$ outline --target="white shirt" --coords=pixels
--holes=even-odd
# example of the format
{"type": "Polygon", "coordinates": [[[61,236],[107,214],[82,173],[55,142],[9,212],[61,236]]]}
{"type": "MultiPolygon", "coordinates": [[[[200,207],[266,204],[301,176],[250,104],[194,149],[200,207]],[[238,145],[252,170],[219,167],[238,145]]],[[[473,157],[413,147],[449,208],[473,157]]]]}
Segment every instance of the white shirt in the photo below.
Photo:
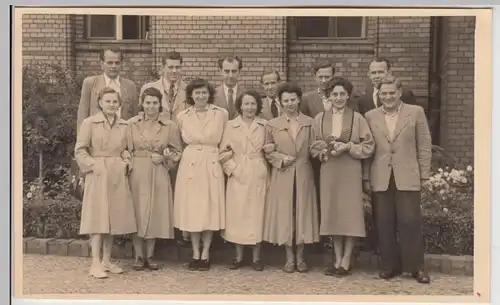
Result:
{"type": "Polygon", "coordinates": [[[389,130],[390,138],[393,139],[394,135],[394,131],[398,120],[400,111],[402,106],[402,104],[400,104],[396,112],[394,113],[390,113],[386,112],[384,108],[382,106],[382,110],[384,114],[388,130],[389,130]]]}
{"type": "MultiPolygon", "coordinates": [[[[112,88],[120,94],[120,79],[119,75],[114,79],[109,78],[106,74],[104,74],[105,82],[106,82],[106,86],[112,88]]],[[[121,106],[120,106],[117,111],[117,116],[120,117],[121,117],[121,106]]]]}
{"type": "MultiPolygon", "coordinates": [[[[226,100],[229,104],[229,87],[228,87],[224,84],[223,83],[224,93],[225,91],[226,100]]],[[[233,103],[235,103],[237,95],[238,85],[237,83],[232,89],[233,89],[233,103]]]]}
{"type": "Polygon", "coordinates": [[[339,138],[341,134],[342,129],[343,117],[344,109],[338,110],[337,111],[334,107],[332,110],[332,128],[331,135],[337,138],[339,138]]]}

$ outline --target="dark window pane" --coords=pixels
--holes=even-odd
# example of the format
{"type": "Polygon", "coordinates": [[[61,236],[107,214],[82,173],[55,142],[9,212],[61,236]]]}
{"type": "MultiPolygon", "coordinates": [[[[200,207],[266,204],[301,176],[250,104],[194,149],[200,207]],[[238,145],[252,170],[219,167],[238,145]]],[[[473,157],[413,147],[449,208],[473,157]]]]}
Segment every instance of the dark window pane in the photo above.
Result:
{"type": "Polygon", "coordinates": [[[90,26],[89,33],[89,37],[96,38],[115,38],[115,15],[90,15],[89,18],[90,26]]]}
{"type": "Polygon", "coordinates": [[[141,37],[141,33],[140,16],[126,15],[124,15],[122,20],[123,24],[123,28],[122,32],[123,36],[123,39],[140,39],[141,37]]]}
{"type": "Polygon", "coordinates": [[[307,37],[309,38],[328,37],[329,29],[329,17],[296,17],[296,34],[297,38],[302,38],[307,37]]]}
{"type": "Polygon", "coordinates": [[[347,38],[356,37],[361,37],[362,35],[363,17],[336,17],[337,21],[337,37],[349,37],[347,38]]]}

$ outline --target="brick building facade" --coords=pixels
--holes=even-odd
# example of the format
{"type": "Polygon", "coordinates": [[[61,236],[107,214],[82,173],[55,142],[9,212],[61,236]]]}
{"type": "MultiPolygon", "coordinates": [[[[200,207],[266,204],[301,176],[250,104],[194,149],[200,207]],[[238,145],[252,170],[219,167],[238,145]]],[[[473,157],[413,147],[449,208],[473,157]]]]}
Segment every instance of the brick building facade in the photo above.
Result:
{"type": "Polygon", "coordinates": [[[327,57],[335,59],[337,74],[350,78],[358,92],[363,92],[367,79],[366,74],[370,60],[377,55],[387,58],[392,62],[394,74],[403,81],[403,85],[414,92],[418,101],[426,110],[433,129],[433,140],[457,157],[459,162],[469,164],[473,163],[474,127],[474,41],[475,17],[252,17],[182,16],[36,15],[23,15],[23,64],[27,65],[34,62],[54,63],[70,68],[77,78],[99,73],[100,69],[98,54],[103,47],[120,47],[124,52],[124,75],[135,81],[138,87],[156,77],[161,64],[161,56],[168,51],[175,50],[184,56],[184,73],[186,78],[197,76],[205,77],[215,83],[220,81],[216,60],[220,55],[235,53],[243,58],[242,82],[247,87],[258,88],[260,75],[264,68],[275,67],[284,78],[298,82],[305,91],[315,87],[310,67],[317,57],[327,57]]]}

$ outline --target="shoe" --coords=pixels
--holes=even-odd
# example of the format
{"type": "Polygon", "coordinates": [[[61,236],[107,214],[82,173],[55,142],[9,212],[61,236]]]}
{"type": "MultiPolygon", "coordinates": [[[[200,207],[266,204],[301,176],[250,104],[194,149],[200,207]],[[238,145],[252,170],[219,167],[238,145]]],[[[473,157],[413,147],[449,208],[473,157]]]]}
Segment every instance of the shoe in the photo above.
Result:
{"type": "Polygon", "coordinates": [[[187,267],[188,267],[188,270],[193,271],[197,271],[199,269],[200,261],[199,259],[192,259],[190,263],[189,263],[187,267]]]}
{"type": "Polygon", "coordinates": [[[243,261],[240,261],[234,260],[230,266],[229,267],[230,270],[236,270],[241,268],[242,266],[243,268],[243,261]]]}
{"type": "Polygon", "coordinates": [[[345,268],[341,266],[341,267],[338,268],[337,271],[336,275],[341,277],[346,276],[350,274],[350,270],[349,269],[345,269],[345,268]]]}
{"type": "Polygon", "coordinates": [[[103,267],[101,264],[92,264],[88,275],[98,279],[104,279],[108,277],[108,276],[103,267]]]}
{"type": "Polygon", "coordinates": [[[428,274],[424,271],[423,270],[416,272],[412,273],[412,275],[416,280],[418,283],[425,284],[429,284],[430,282],[430,278],[428,274]]]}
{"type": "Polygon", "coordinates": [[[379,274],[379,278],[388,280],[400,275],[401,275],[401,272],[397,270],[392,270],[394,271],[380,271],[379,274]]]}
{"type": "Polygon", "coordinates": [[[132,269],[138,271],[142,270],[146,267],[144,259],[141,257],[137,257],[139,258],[136,258],[132,266],[132,269]]]}
{"type": "Polygon", "coordinates": [[[291,262],[287,262],[284,267],[283,270],[284,272],[289,273],[293,273],[295,270],[295,264],[292,260],[291,262]]]}
{"type": "Polygon", "coordinates": [[[210,263],[209,259],[203,259],[199,261],[199,264],[198,271],[208,271],[210,268],[210,263]]]}
{"type": "Polygon", "coordinates": [[[333,265],[324,270],[324,274],[327,276],[334,276],[337,272],[338,269],[333,265]]]}
{"type": "Polygon", "coordinates": [[[307,264],[303,259],[302,261],[298,262],[297,265],[297,271],[301,273],[304,273],[309,271],[309,268],[307,264]]]}
{"type": "Polygon", "coordinates": [[[264,268],[263,264],[259,261],[255,261],[254,263],[253,261],[252,268],[256,271],[263,271],[264,269],[264,268]]]}
{"type": "Polygon", "coordinates": [[[155,263],[152,258],[148,258],[145,262],[145,267],[150,270],[154,271],[159,269],[159,264],[155,263]]]}
{"type": "Polygon", "coordinates": [[[119,274],[123,273],[123,269],[117,266],[117,265],[110,262],[106,263],[103,263],[103,265],[104,271],[109,272],[113,274],[119,274]]]}

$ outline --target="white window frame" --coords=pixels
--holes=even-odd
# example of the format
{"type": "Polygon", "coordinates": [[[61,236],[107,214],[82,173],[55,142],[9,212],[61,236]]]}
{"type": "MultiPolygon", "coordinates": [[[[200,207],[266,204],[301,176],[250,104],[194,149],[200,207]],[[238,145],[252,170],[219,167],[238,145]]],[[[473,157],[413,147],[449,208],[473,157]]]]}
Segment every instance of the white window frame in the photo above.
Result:
{"type": "MultiPolygon", "coordinates": [[[[144,38],[129,39],[123,40],[123,16],[125,15],[119,14],[114,14],[115,37],[99,37],[91,36],[91,18],[95,15],[89,14],[91,15],[85,15],[86,36],[85,38],[89,40],[104,40],[121,41],[125,41],[149,40],[149,32],[145,30],[144,38]]],[[[141,21],[140,27],[141,27],[139,32],[143,32],[142,27],[146,16],[140,15],[136,15],[140,17],[140,23],[141,21]]]]}

